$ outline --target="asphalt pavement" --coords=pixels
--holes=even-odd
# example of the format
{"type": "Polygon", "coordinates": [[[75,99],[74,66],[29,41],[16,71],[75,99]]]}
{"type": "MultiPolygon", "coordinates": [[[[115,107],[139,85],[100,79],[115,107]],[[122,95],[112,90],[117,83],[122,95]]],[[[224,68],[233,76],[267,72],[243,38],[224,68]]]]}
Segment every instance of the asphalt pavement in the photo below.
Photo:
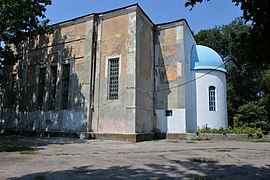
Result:
{"type": "Polygon", "coordinates": [[[138,143],[118,141],[112,141],[88,140],[61,138],[40,138],[16,136],[0,136],[0,146],[19,147],[30,147],[36,149],[35,153],[23,154],[19,151],[13,152],[0,152],[0,179],[67,179],[229,179],[250,179],[254,180],[259,179],[270,179],[270,142],[219,141],[170,141],[166,140],[142,142],[138,143]]]}

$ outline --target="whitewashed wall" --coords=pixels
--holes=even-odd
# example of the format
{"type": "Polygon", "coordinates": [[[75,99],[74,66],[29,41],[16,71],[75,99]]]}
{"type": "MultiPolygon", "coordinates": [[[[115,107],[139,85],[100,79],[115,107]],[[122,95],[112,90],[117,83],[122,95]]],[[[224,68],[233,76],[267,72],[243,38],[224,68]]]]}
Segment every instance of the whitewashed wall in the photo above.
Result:
{"type": "Polygon", "coordinates": [[[186,121],[185,113],[185,109],[172,109],[172,116],[166,116],[165,111],[166,110],[161,109],[160,110],[156,110],[156,128],[161,131],[159,132],[168,133],[185,133],[186,131],[186,124],[185,119],[186,121]]]}
{"type": "Polygon", "coordinates": [[[195,73],[196,81],[196,103],[197,125],[200,129],[201,128],[206,126],[212,128],[227,128],[228,124],[227,118],[227,114],[226,91],[226,76],[224,72],[220,71],[213,71],[209,74],[209,70],[196,70],[192,72],[195,73]],[[216,88],[216,111],[209,111],[209,86],[215,86],[216,88]]]}

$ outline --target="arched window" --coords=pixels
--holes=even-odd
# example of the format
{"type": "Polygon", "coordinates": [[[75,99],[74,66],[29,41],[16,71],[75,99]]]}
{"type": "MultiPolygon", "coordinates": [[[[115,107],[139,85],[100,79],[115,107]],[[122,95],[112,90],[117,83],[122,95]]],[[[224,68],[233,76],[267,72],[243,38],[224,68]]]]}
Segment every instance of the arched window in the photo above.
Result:
{"type": "Polygon", "coordinates": [[[210,86],[209,89],[209,111],[216,111],[216,87],[212,86],[210,86]]]}

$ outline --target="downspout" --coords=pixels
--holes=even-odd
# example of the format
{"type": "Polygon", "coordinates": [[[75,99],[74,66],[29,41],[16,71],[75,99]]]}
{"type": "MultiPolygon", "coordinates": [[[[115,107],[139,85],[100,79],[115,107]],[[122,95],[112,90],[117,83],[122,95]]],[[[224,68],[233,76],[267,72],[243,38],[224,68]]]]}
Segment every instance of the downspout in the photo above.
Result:
{"type": "Polygon", "coordinates": [[[153,110],[154,120],[153,127],[154,125],[153,129],[155,132],[156,126],[156,119],[155,104],[155,96],[156,80],[156,53],[155,55],[156,51],[155,48],[156,32],[156,25],[154,25],[153,28],[153,82],[154,80],[153,85],[153,110]]]}
{"type": "Polygon", "coordinates": [[[97,27],[97,14],[94,14],[93,17],[93,24],[92,37],[92,41],[91,58],[91,65],[90,70],[91,68],[90,77],[90,89],[89,106],[89,117],[88,132],[92,132],[93,131],[92,126],[92,120],[94,108],[94,101],[95,79],[96,61],[97,37],[96,29],[97,27]]]}

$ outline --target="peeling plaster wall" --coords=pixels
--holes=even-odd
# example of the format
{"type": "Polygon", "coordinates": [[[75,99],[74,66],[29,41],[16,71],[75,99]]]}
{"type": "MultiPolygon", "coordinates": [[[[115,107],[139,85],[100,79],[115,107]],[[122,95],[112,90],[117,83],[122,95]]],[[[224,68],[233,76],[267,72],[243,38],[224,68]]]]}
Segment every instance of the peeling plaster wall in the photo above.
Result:
{"type": "Polygon", "coordinates": [[[136,34],[137,40],[136,57],[136,89],[135,87],[136,95],[136,133],[151,132],[154,128],[154,118],[153,101],[154,79],[153,66],[154,68],[153,39],[153,25],[143,14],[139,9],[137,12],[137,25],[136,34]]]}
{"type": "MultiPolygon", "coordinates": [[[[2,85],[4,89],[3,100],[5,107],[1,109],[1,116],[5,123],[5,127],[16,130],[79,131],[84,131],[101,133],[130,134],[158,131],[168,133],[183,133],[193,131],[206,120],[197,122],[199,108],[196,104],[198,99],[198,88],[196,82],[188,83],[196,78],[196,74],[190,70],[191,50],[196,43],[185,20],[182,20],[155,26],[139,7],[135,5],[99,14],[93,14],[58,24],[53,34],[46,36],[38,36],[25,42],[21,50],[16,51],[22,58],[15,66],[7,70],[10,75],[7,79],[7,83],[2,85]],[[119,58],[119,78],[118,99],[110,100],[108,96],[109,74],[109,58],[119,58]],[[62,76],[64,64],[70,64],[69,91],[66,111],[62,109],[62,76]],[[55,105],[54,110],[49,110],[51,73],[51,66],[57,66],[55,105]],[[38,93],[40,89],[39,78],[41,68],[46,68],[44,95],[44,104],[42,110],[38,109],[38,93]],[[171,110],[171,115],[166,114],[166,110],[171,110]]],[[[227,118],[223,113],[222,118],[227,118]]],[[[219,125],[213,124],[214,128],[219,125]]],[[[222,127],[228,126],[224,123],[222,127]]]]}
{"type": "Polygon", "coordinates": [[[186,131],[186,115],[185,111],[186,105],[186,89],[184,85],[182,85],[186,82],[185,75],[186,62],[184,54],[184,21],[180,21],[175,23],[162,25],[157,26],[157,30],[155,34],[155,91],[156,89],[155,96],[156,122],[156,131],[164,131],[168,133],[181,133],[186,131]],[[165,116],[165,110],[172,110],[173,114],[169,117],[165,116]],[[166,127],[160,127],[165,124],[166,124],[166,127]],[[172,126],[173,123],[176,126],[172,126]]]}
{"type": "Polygon", "coordinates": [[[171,89],[171,88],[179,85],[185,82],[184,75],[184,62],[183,26],[175,26],[157,30],[156,32],[155,49],[155,66],[156,84],[155,82],[156,88],[156,109],[170,109],[185,108],[185,90],[184,86],[179,86],[181,87],[171,89]]]}
{"type": "Polygon", "coordinates": [[[120,11],[115,14],[100,17],[99,24],[99,31],[97,59],[100,63],[97,64],[96,81],[98,87],[95,100],[95,113],[93,119],[93,127],[97,127],[94,131],[102,133],[135,133],[135,110],[128,110],[127,105],[135,105],[135,93],[128,87],[134,87],[135,81],[135,50],[136,44],[135,33],[136,21],[135,14],[131,12],[129,13],[124,13],[120,11]],[[119,58],[119,76],[118,99],[112,100],[108,100],[108,95],[109,71],[108,62],[110,58],[119,58]]]}
{"type": "Polygon", "coordinates": [[[24,43],[24,47],[21,60],[17,70],[16,81],[19,85],[16,91],[16,99],[18,102],[13,108],[4,110],[5,124],[6,128],[21,130],[36,130],[59,131],[86,131],[88,122],[89,98],[89,89],[90,73],[89,69],[91,56],[93,21],[92,16],[86,18],[60,24],[55,26],[54,34],[41,36],[38,35],[34,38],[24,43]],[[68,63],[70,67],[68,102],[64,102],[68,106],[67,110],[61,110],[62,98],[61,100],[62,85],[62,81],[61,77],[63,72],[62,65],[68,63]],[[55,110],[49,110],[49,101],[50,77],[51,79],[50,68],[52,65],[57,66],[56,96],[55,97],[55,110]],[[40,68],[46,68],[44,91],[44,104],[41,111],[38,108],[38,92],[40,87],[39,82],[39,78],[40,68]]]}

